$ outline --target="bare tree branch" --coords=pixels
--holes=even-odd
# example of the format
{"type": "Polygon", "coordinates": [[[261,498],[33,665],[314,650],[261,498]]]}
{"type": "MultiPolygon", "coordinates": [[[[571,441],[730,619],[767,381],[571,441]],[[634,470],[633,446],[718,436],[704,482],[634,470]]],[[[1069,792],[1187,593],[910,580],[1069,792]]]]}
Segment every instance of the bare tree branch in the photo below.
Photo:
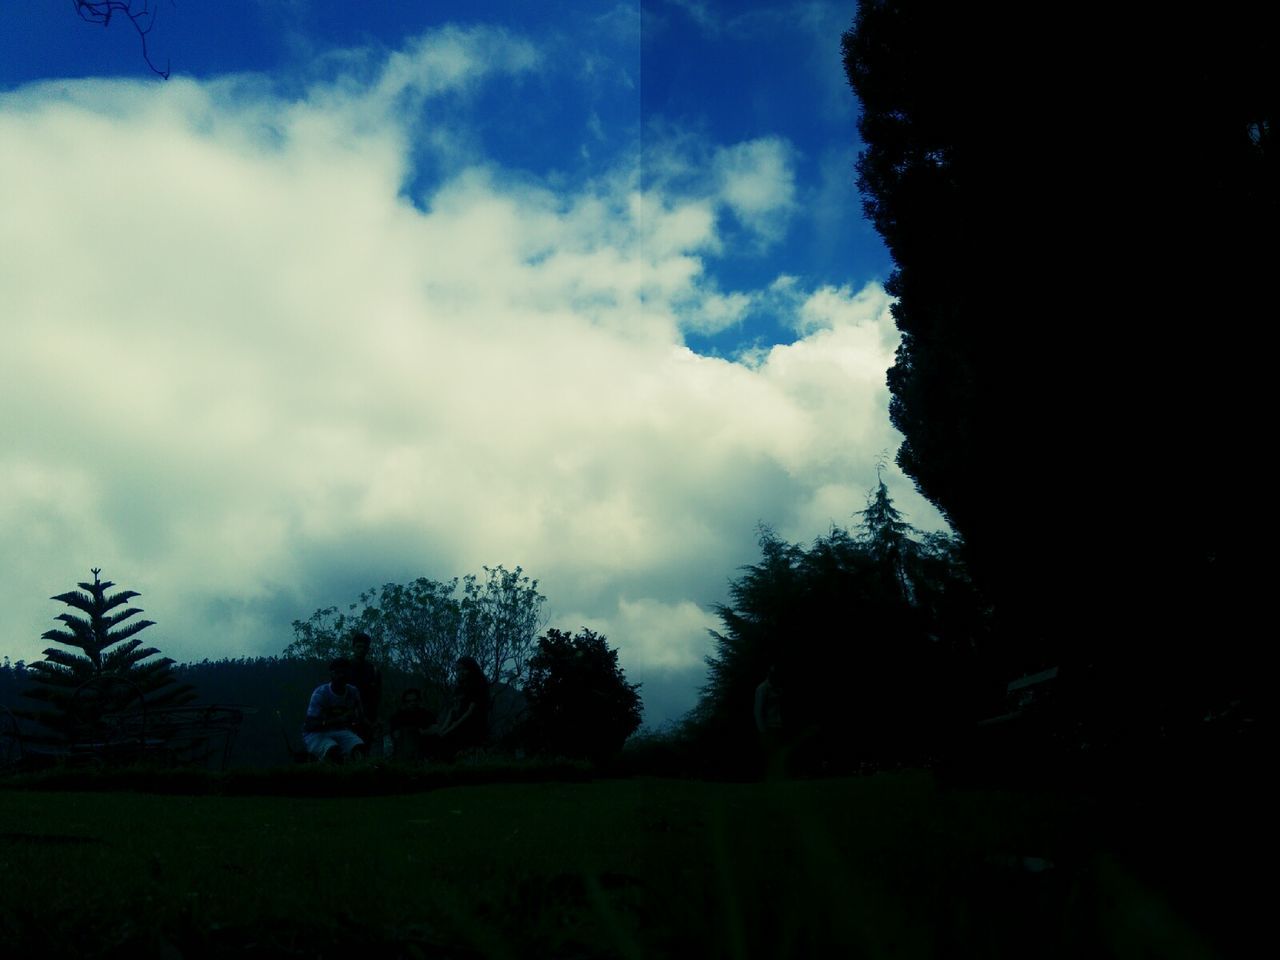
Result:
{"type": "Polygon", "coordinates": [[[119,15],[127,19],[140,38],[144,60],[154,73],[166,80],[170,77],[170,65],[167,60],[163,71],[152,61],[148,45],[148,37],[155,24],[159,6],[153,6],[150,0],[143,0],[140,6],[135,9],[134,0],[72,0],[78,15],[84,21],[109,27],[113,17],[119,15]]]}

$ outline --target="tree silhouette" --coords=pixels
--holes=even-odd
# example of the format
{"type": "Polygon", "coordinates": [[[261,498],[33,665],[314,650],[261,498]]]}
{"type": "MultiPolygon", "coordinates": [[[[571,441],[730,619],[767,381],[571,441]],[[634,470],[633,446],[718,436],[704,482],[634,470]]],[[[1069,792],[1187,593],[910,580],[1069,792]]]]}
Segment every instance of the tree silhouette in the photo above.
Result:
{"type": "Polygon", "coordinates": [[[294,640],[284,649],[285,656],[325,661],[350,654],[350,634],[360,630],[372,638],[371,659],[413,674],[430,684],[447,685],[451,665],[462,653],[460,647],[462,612],[460,599],[456,595],[460,580],[438,581],[422,577],[404,584],[389,583],[362,592],[343,612],[333,606],[316,610],[308,619],[293,621],[294,640]]]}
{"type": "Polygon", "coordinates": [[[585,628],[575,635],[552,628],[540,637],[530,663],[530,675],[524,691],[528,700],[527,729],[531,745],[539,752],[604,763],[618,752],[629,735],[640,726],[641,702],[637,685],[627,683],[616,652],[608,647],[605,637],[585,628]]]}
{"type": "Polygon", "coordinates": [[[464,577],[461,607],[461,653],[475,658],[485,672],[490,683],[508,682],[518,684],[524,681],[538,633],[543,624],[542,606],[546,598],[538,592],[539,582],[524,574],[520,565],[510,571],[500,564],[492,568],[485,566],[483,581],[474,576],[464,577]]]}
{"type": "Polygon", "coordinates": [[[882,480],[870,494],[856,535],[838,528],[806,548],[783,541],[765,526],[760,536],[761,559],[730,584],[730,603],[716,608],[724,629],[713,633],[717,650],[708,660],[708,678],[692,720],[691,733],[714,746],[714,754],[729,767],[751,766],[757,752],[752,712],[755,689],[772,667],[781,696],[783,721],[791,739],[802,741],[808,754],[800,764],[849,769],[862,763],[886,764],[924,758],[935,748],[940,728],[979,708],[963,698],[981,695],[967,680],[987,631],[985,606],[971,583],[952,537],[915,532],[894,505],[882,480]]]}
{"type": "Polygon", "coordinates": [[[902,338],[889,379],[891,420],[904,436],[896,461],[964,538],[975,568],[990,592],[1011,608],[1038,607],[1038,583],[1018,575],[1028,567],[1015,543],[1042,498],[1054,499],[1054,473],[1046,469],[1047,455],[1076,434],[1065,414],[1066,384],[1060,382],[1072,343],[1046,355],[1040,348],[1042,325],[1055,322],[1060,307],[1035,294],[1063,253],[1063,235],[1073,229],[1070,217],[1041,224],[1030,213],[1049,216],[1044,197],[1077,188],[1042,182],[1063,152],[1043,142],[1047,125],[1020,121],[1024,117],[1067,118],[1061,81],[1047,82],[1039,71],[1028,71],[1007,30],[992,31],[995,8],[924,2],[860,2],[855,27],[842,38],[846,71],[863,107],[858,127],[866,145],[856,165],[865,211],[893,254],[895,269],[885,288],[897,298],[892,311],[902,338]],[[990,482],[995,463],[1006,471],[999,485],[990,482]]]}
{"type": "Polygon", "coordinates": [[[316,610],[308,620],[293,621],[294,639],[284,650],[286,656],[326,660],[348,653],[348,634],[359,629],[372,637],[371,657],[416,675],[431,684],[447,684],[454,662],[461,656],[472,656],[482,666],[490,683],[522,683],[542,620],[543,595],[538,592],[538,581],[528,577],[518,565],[513,571],[502,565],[483,567],[484,578],[472,575],[440,582],[423,577],[405,584],[388,583],[361,593],[343,612],[334,606],[316,610]]]}
{"type": "Polygon", "coordinates": [[[44,650],[44,660],[27,665],[27,675],[37,684],[23,692],[26,698],[45,703],[45,711],[22,711],[25,716],[38,721],[52,733],[53,739],[67,741],[87,722],[105,713],[135,704],[139,699],[149,707],[178,705],[196,698],[191,685],[178,683],[172,672],[172,658],[149,659],[160,652],[155,647],[143,647],[138,634],[155,623],[149,620],[132,620],[142,609],[124,606],[139,593],[129,590],[108,594],[114,583],[100,580],[100,569],[93,568],[93,582],[79,582],[79,590],[52,597],[75,610],[57,615],[64,627],[48,630],[41,636],[73,650],[51,647],[44,650]]]}
{"type": "Polygon", "coordinates": [[[860,0],[856,20],[842,40],[846,74],[862,105],[858,180],[866,211],[896,262],[888,286],[902,342],[889,377],[892,422],[905,436],[896,460],[963,538],[971,568],[995,606],[1008,674],[1062,662],[1065,678],[1103,682],[1078,698],[1123,720],[1175,709],[1192,717],[1257,683],[1248,627],[1265,593],[1247,526],[1219,503],[1203,511],[1208,483],[1189,448],[1211,450],[1235,476],[1260,475],[1269,373],[1252,341],[1258,318],[1275,314],[1274,264],[1280,261],[1280,168],[1274,138],[1280,103],[1280,45],[1260,5],[1227,2],[1186,17],[1148,17],[1134,7],[1066,18],[1050,7],[1022,4],[958,4],[911,0],[860,0]],[[1029,532],[1044,518],[1068,536],[1038,539],[1029,532]]]}
{"type": "Polygon", "coordinates": [[[880,567],[886,582],[886,589],[897,589],[908,603],[913,602],[915,589],[908,568],[913,554],[918,552],[919,541],[911,539],[913,534],[918,535],[893,504],[878,469],[877,482],[865,509],[859,512],[862,541],[869,555],[880,567]]]}

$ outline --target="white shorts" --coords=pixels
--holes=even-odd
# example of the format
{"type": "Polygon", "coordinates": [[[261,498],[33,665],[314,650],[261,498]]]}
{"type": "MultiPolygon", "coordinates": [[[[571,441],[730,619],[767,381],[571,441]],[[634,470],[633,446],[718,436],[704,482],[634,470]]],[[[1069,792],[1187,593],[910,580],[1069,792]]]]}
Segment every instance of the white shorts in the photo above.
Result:
{"type": "Polygon", "coordinates": [[[355,748],[363,745],[364,741],[352,731],[343,729],[303,733],[303,739],[307,749],[315,757],[323,759],[333,747],[337,746],[342,756],[348,756],[355,748]]]}

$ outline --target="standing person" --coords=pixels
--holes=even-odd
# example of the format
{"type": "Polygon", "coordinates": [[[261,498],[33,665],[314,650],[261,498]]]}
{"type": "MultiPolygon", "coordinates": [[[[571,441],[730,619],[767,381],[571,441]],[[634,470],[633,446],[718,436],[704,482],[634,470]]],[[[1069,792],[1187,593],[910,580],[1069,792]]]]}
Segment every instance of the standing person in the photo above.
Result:
{"type": "Polygon", "coordinates": [[[434,735],[428,749],[432,758],[452,760],[460,750],[483,746],[488,738],[489,698],[489,685],[484,673],[474,658],[465,655],[455,662],[455,681],[453,701],[445,716],[432,731],[434,735]]]}
{"type": "Polygon", "coordinates": [[[772,780],[785,774],[785,749],[783,729],[782,698],[779,686],[776,666],[771,665],[764,680],[756,688],[754,700],[754,718],[766,762],[766,775],[772,780]]]}
{"type": "Polygon", "coordinates": [[[339,762],[348,757],[367,756],[367,743],[354,731],[365,723],[360,694],[350,682],[351,662],[343,657],[329,663],[330,681],[314,689],[309,702],[303,726],[303,739],[307,749],[316,758],[328,761],[339,762]]]}
{"type": "Polygon", "coordinates": [[[381,742],[379,719],[379,711],[382,692],[382,677],[380,669],[368,658],[373,639],[366,633],[358,630],[351,635],[352,653],[350,681],[359,692],[364,712],[365,726],[356,730],[368,743],[377,745],[381,742]]]}

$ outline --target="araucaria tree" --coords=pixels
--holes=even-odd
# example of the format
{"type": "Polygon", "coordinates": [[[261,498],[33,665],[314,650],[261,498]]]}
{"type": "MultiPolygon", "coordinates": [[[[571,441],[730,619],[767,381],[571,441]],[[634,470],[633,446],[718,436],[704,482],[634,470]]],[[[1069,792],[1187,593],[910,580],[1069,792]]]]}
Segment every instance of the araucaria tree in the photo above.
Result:
{"type": "Polygon", "coordinates": [[[192,686],[178,683],[172,671],[172,658],[149,659],[160,652],[156,647],[144,647],[138,634],[155,622],[131,619],[144,611],[126,604],[140,593],[130,590],[108,593],[115,584],[100,579],[101,569],[93,568],[93,582],[79,582],[79,589],[52,597],[75,610],[57,615],[64,627],[48,630],[41,637],[71,649],[46,648],[43,660],[27,665],[27,672],[36,685],[23,692],[25,697],[47,705],[43,711],[24,711],[25,715],[42,723],[58,740],[72,737],[76,728],[97,714],[143,702],[148,707],[177,705],[196,698],[192,686]]]}

